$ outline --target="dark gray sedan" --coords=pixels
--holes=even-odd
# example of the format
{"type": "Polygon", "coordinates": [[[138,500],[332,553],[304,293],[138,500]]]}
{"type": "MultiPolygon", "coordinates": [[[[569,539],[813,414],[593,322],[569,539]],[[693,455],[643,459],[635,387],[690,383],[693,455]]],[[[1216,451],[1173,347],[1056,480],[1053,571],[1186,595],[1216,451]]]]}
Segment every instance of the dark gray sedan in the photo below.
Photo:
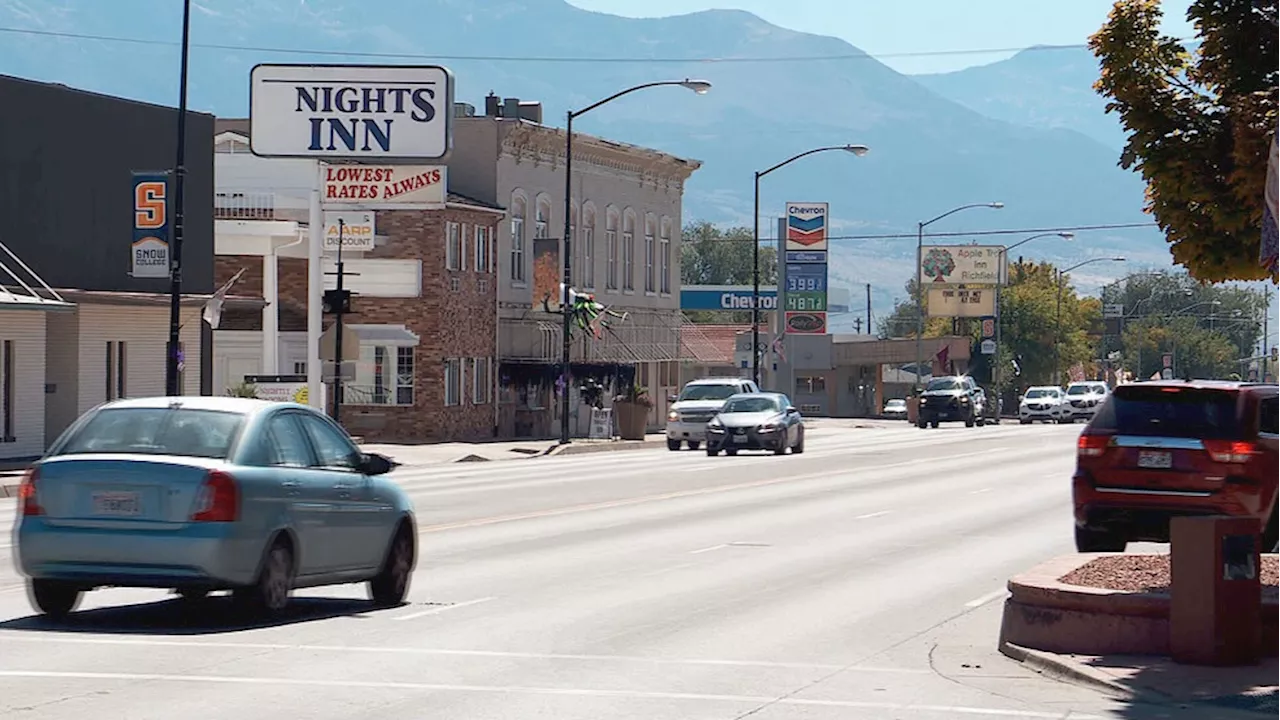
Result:
{"type": "Polygon", "coordinates": [[[736,455],[740,449],[772,450],[776,455],[784,455],[789,448],[795,454],[803,453],[805,429],[802,416],[786,396],[778,393],[743,393],[729,397],[720,411],[708,424],[706,452],[710,456],[717,456],[722,449],[727,455],[736,455]]]}

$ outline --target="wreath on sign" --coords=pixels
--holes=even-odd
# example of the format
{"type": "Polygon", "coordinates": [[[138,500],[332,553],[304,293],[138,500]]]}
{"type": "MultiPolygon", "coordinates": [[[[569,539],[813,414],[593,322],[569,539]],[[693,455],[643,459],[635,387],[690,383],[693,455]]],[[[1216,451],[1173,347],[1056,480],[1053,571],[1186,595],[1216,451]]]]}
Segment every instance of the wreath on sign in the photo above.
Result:
{"type": "Polygon", "coordinates": [[[943,282],[946,276],[952,273],[957,266],[949,250],[942,248],[931,248],[922,262],[922,268],[925,274],[933,278],[933,282],[943,282]]]}

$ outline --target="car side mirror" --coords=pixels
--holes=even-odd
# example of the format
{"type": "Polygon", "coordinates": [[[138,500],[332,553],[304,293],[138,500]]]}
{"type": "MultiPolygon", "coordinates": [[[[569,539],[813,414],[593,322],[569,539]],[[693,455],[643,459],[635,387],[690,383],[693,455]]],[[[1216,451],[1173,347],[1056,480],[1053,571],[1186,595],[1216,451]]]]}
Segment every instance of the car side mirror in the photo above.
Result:
{"type": "Polygon", "coordinates": [[[677,402],[678,399],[676,394],[669,394],[667,397],[668,402],[673,402],[671,403],[677,402]]]}
{"type": "Polygon", "coordinates": [[[797,408],[793,406],[789,406],[785,409],[786,414],[797,414],[798,412],[797,408]]]}
{"type": "Polygon", "coordinates": [[[363,454],[361,469],[364,475],[373,476],[386,474],[392,471],[397,465],[394,461],[380,454],[373,453],[363,454]]]}

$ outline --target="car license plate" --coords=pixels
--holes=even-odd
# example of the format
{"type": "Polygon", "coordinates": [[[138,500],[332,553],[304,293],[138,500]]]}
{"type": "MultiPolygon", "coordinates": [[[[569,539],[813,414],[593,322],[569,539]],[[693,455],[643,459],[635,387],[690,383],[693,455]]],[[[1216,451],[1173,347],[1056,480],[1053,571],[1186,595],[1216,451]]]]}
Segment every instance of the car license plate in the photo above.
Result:
{"type": "Polygon", "coordinates": [[[733,437],[733,441],[738,444],[746,444],[750,438],[744,435],[736,435],[733,437]]]}
{"type": "Polygon", "coordinates": [[[95,515],[110,516],[136,516],[142,513],[139,492],[95,492],[92,497],[95,515]]]}
{"type": "Polygon", "coordinates": [[[1167,469],[1172,467],[1172,455],[1168,452],[1140,451],[1138,459],[1138,465],[1140,468],[1155,469],[1167,469]]]}

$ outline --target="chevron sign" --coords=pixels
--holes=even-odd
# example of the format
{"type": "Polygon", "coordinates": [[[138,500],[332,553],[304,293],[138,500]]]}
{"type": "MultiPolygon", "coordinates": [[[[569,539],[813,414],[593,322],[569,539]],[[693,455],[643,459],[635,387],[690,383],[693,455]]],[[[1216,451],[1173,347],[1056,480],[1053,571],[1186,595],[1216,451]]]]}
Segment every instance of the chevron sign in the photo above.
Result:
{"type": "Polygon", "coordinates": [[[791,251],[807,250],[812,251],[826,251],[828,247],[828,234],[827,229],[828,203],[799,203],[791,202],[786,205],[787,226],[786,233],[786,250],[791,251]]]}

